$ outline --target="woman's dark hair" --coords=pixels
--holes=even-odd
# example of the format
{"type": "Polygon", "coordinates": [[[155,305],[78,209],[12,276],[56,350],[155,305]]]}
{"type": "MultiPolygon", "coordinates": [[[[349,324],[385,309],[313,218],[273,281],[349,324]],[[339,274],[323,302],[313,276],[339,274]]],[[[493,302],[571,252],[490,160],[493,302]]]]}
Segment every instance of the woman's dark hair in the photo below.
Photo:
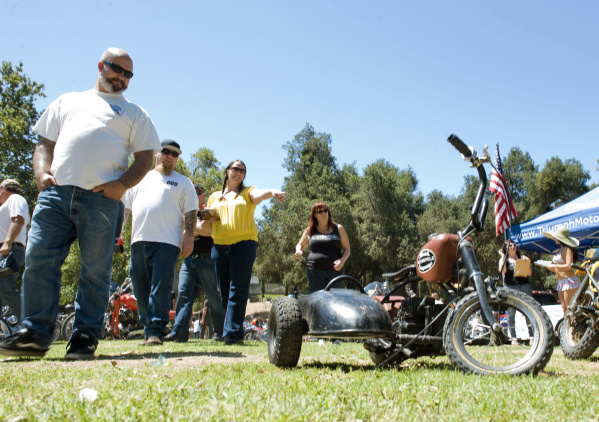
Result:
{"type": "Polygon", "coordinates": [[[308,228],[308,232],[309,236],[313,235],[318,225],[318,221],[316,218],[316,212],[319,211],[324,210],[328,213],[327,228],[332,228],[335,223],[332,221],[329,207],[323,202],[318,202],[313,205],[311,211],[310,218],[308,228]]]}
{"type": "MultiPolygon", "coordinates": [[[[226,187],[228,178],[227,170],[229,170],[233,164],[238,162],[242,164],[243,164],[244,168],[245,168],[246,172],[244,176],[244,181],[245,179],[245,175],[247,175],[247,167],[245,163],[241,160],[232,160],[227,166],[224,170],[224,177],[221,194],[224,194],[224,191],[226,187]]],[[[245,188],[243,181],[242,181],[241,185],[240,185],[238,193],[241,193],[245,188]]]]}
{"type": "Polygon", "coordinates": [[[518,258],[521,258],[522,255],[518,246],[516,243],[510,240],[511,241],[508,241],[504,242],[503,249],[504,253],[507,258],[509,250],[509,245],[512,244],[516,245],[516,254],[518,258]]]}

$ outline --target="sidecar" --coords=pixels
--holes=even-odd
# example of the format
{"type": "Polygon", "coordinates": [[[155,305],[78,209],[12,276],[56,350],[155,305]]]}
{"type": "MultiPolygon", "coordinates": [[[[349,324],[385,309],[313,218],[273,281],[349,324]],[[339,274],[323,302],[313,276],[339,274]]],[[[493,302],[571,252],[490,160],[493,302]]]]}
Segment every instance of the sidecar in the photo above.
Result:
{"type": "Polygon", "coordinates": [[[391,338],[394,336],[391,318],[380,302],[367,295],[357,280],[351,276],[343,275],[332,280],[323,290],[306,295],[299,295],[295,298],[291,297],[280,297],[273,302],[269,316],[268,335],[267,334],[269,361],[279,367],[296,367],[301,351],[302,337],[347,339],[391,338]],[[358,289],[330,288],[343,280],[358,289]]]}

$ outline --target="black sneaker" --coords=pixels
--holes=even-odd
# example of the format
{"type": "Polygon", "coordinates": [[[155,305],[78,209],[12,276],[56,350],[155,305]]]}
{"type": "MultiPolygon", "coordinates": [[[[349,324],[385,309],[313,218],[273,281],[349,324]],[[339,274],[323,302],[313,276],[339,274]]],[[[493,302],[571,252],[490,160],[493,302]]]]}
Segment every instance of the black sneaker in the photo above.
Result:
{"type": "Polygon", "coordinates": [[[176,337],[176,333],[175,332],[171,332],[171,333],[164,337],[163,340],[165,342],[170,342],[177,341],[176,337]]]}
{"type": "Polygon", "coordinates": [[[213,341],[221,342],[225,341],[224,336],[223,338],[222,333],[215,333],[213,337],[212,338],[213,341]]]}
{"type": "Polygon", "coordinates": [[[0,342],[0,354],[11,356],[23,357],[28,356],[43,357],[49,349],[48,347],[44,348],[42,347],[36,342],[33,331],[26,329],[22,329],[21,331],[6,338],[0,342]]]}
{"type": "Polygon", "coordinates": [[[98,340],[88,334],[81,332],[76,332],[71,338],[67,346],[67,352],[64,359],[71,360],[92,359],[98,344],[98,340]]]}

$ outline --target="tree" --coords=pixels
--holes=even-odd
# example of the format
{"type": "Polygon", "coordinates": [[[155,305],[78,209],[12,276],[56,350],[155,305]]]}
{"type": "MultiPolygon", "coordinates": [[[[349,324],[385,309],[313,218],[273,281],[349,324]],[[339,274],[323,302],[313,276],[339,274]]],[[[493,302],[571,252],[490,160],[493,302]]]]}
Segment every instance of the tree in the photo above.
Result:
{"type": "Polygon", "coordinates": [[[208,194],[222,188],[223,171],[220,166],[220,162],[216,158],[213,151],[207,148],[199,148],[196,152],[192,154],[188,167],[189,167],[190,173],[189,177],[193,182],[202,184],[206,190],[208,194]]]}
{"type": "Polygon", "coordinates": [[[416,192],[418,181],[412,169],[400,170],[382,158],[365,168],[356,194],[353,198],[352,220],[357,228],[356,245],[361,254],[352,261],[359,265],[354,274],[367,280],[378,279],[382,273],[397,270],[415,261],[419,247],[416,223],[419,216],[424,211],[422,194],[416,192]]]}
{"type": "MultiPolygon", "coordinates": [[[[315,202],[324,201],[330,206],[333,219],[345,226],[350,219],[350,203],[343,182],[342,173],[338,169],[331,150],[331,135],[324,133],[316,133],[313,127],[307,124],[302,130],[282,147],[288,152],[283,165],[290,173],[285,179],[283,189],[287,194],[284,203],[274,202],[272,206],[263,210],[263,218],[259,226],[259,235],[260,245],[254,270],[262,282],[282,282],[289,292],[295,285],[307,292],[306,267],[294,257],[295,247],[308,223],[311,207],[315,202]]],[[[351,230],[348,230],[351,245],[352,239],[351,230]]],[[[351,265],[348,261],[346,272],[351,265]]]]}
{"type": "Polygon", "coordinates": [[[37,196],[37,189],[33,175],[32,158],[35,146],[36,136],[32,129],[40,114],[35,107],[35,100],[40,97],[45,97],[43,85],[29,79],[23,71],[23,63],[13,67],[10,62],[3,61],[0,73],[0,152],[0,175],[1,179],[11,178],[17,180],[21,185],[30,208],[34,206],[37,196]]]}

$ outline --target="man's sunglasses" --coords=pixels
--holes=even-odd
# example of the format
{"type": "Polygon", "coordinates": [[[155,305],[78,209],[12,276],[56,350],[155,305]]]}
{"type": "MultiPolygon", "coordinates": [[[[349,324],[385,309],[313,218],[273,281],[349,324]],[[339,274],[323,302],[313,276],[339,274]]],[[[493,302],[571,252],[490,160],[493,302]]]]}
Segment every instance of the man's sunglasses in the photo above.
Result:
{"type": "Polygon", "coordinates": [[[115,72],[120,74],[121,72],[126,78],[130,79],[133,77],[133,73],[130,71],[126,70],[120,66],[114,63],[108,61],[102,60],[102,64],[103,63],[108,66],[115,72]]]}
{"type": "Polygon", "coordinates": [[[178,158],[179,156],[180,155],[176,152],[171,150],[166,149],[162,149],[161,153],[165,155],[169,155],[175,158],[178,158]]]}

